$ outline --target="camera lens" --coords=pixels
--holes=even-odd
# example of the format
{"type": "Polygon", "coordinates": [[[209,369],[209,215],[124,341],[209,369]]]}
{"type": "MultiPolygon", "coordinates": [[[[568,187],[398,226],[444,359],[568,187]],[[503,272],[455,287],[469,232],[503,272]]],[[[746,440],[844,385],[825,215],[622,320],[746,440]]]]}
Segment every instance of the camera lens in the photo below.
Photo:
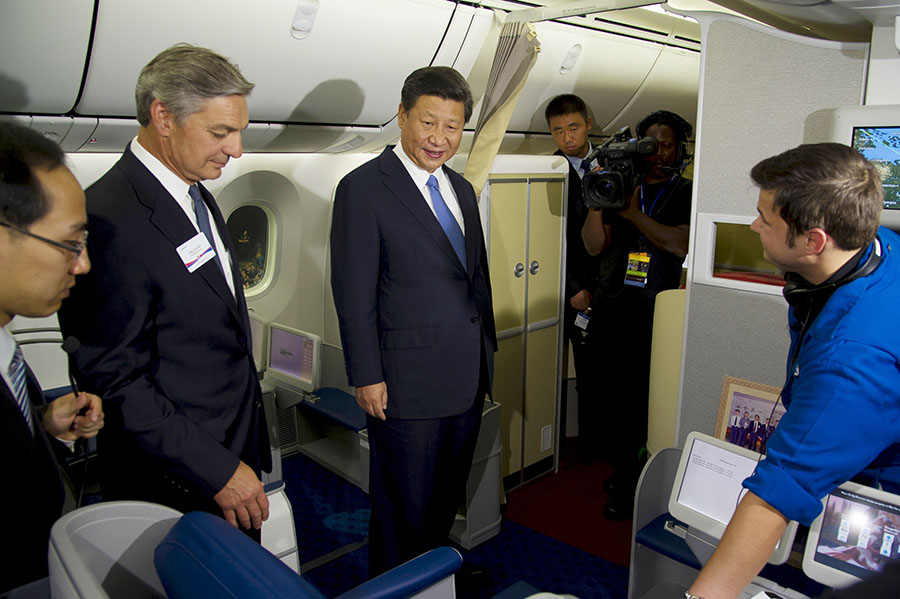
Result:
{"type": "Polygon", "coordinates": [[[584,203],[589,207],[622,209],[625,204],[624,181],[621,173],[606,171],[586,175],[583,179],[584,203]]]}

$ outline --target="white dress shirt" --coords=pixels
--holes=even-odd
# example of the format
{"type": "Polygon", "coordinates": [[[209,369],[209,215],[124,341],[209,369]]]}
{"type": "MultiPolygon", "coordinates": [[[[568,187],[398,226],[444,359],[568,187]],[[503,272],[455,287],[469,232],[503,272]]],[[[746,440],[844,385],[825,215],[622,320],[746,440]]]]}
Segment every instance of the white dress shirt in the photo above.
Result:
{"type": "Polygon", "coordinates": [[[434,175],[438,183],[438,187],[446,205],[459,225],[462,232],[465,237],[465,226],[460,206],[452,185],[442,168],[435,169],[434,173],[430,173],[417,165],[407,156],[400,143],[394,147],[394,151],[408,172],[414,183],[421,193],[431,211],[437,218],[430,192],[427,187],[427,182],[430,176],[434,175]]]}
{"type": "Polygon", "coordinates": [[[14,339],[6,327],[0,327],[0,375],[12,394],[14,388],[9,371],[10,366],[13,358],[16,344],[14,339]]]}
{"type": "MultiPolygon", "coordinates": [[[[193,207],[193,201],[188,192],[189,185],[173,172],[141,145],[135,136],[130,147],[133,154],[157,179],[163,187],[167,190],[183,211],[196,231],[200,233],[193,207]]],[[[235,290],[231,267],[231,258],[225,247],[212,214],[212,210],[208,209],[211,228],[214,239],[209,240],[223,264],[225,280],[233,296],[235,295],[235,290]]]]}
{"type": "MultiPolygon", "coordinates": [[[[581,167],[582,162],[584,158],[575,157],[566,155],[566,157],[574,168],[580,178],[583,178],[584,173],[581,167]]],[[[590,165],[592,169],[596,168],[599,164],[596,158],[591,161],[590,165]]],[[[593,150],[593,146],[589,141],[588,147],[588,151],[585,157],[587,157],[593,150]]]]}

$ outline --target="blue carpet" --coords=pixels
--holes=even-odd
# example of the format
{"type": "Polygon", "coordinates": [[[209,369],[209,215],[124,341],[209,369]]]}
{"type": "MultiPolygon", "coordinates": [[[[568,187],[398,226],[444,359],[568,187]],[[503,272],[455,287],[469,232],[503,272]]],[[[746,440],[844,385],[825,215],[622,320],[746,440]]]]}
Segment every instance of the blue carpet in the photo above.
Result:
{"type": "MultiPolygon", "coordinates": [[[[628,570],[519,524],[504,520],[500,534],[469,551],[461,550],[465,561],[486,568],[491,576],[483,585],[475,588],[458,588],[457,593],[461,599],[487,599],[521,579],[540,590],[571,594],[582,599],[626,599],[628,570]]],[[[292,456],[284,461],[283,467],[286,489],[294,511],[301,563],[326,554],[349,543],[363,539],[367,533],[369,509],[367,496],[356,487],[304,457],[292,456]]],[[[364,582],[367,577],[368,550],[366,546],[303,574],[306,578],[328,597],[334,597],[364,582]]]]}
{"type": "Polygon", "coordinates": [[[283,460],[283,477],[286,493],[291,503],[297,533],[299,562],[304,563],[331,552],[347,544],[363,540],[368,535],[369,505],[368,496],[355,486],[309,459],[298,455],[283,460]]]}

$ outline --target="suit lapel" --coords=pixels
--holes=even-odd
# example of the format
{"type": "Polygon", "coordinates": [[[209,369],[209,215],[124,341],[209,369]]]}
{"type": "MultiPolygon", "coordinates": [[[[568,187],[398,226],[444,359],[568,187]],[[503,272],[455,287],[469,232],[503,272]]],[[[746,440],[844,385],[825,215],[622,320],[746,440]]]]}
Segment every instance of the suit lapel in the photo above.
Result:
{"type": "MultiPolygon", "coordinates": [[[[3,379],[0,379],[0,415],[6,423],[6,430],[4,434],[12,434],[23,447],[27,447],[33,452],[40,434],[38,429],[41,425],[38,413],[32,409],[32,413],[36,430],[33,436],[28,429],[27,423],[12,392],[3,379]]],[[[27,388],[32,406],[36,403],[37,399],[43,396],[26,364],[26,372],[27,388]]]]}
{"type": "MultiPolygon", "coordinates": [[[[122,170],[132,181],[134,190],[139,202],[146,206],[151,212],[150,221],[172,245],[172,251],[195,236],[197,232],[181,208],[170,194],[134,155],[127,147],[121,161],[122,170]]],[[[246,333],[249,329],[246,314],[242,317],[235,299],[217,265],[214,260],[210,260],[193,273],[202,278],[209,287],[227,306],[246,333]]],[[[213,211],[216,224],[221,236],[224,232],[223,241],[231,254],[234,255],[221,214],[211,195],[201,186],[202,193],[213,211]]],[[[240,288],[240,277],[235,275],[232,267],[233,278],[238,296],[243,300],[243,294],[240,288]]]]}
{"type": "MultiPolygon", "coordinates": [[[[461,271],[463,266],[436,217],[430,209],[422,196],[421,191],[416,188],[406,169],[400,161],[394,154],[392,146],[387,146],[380,157],[380,169],[386,176],[384,183],[392,193],[414,216],[429,235],[461,271]]],[[[469,255],[468,240],[466,235],[467,259],[469,255]]],[[[464,221],[468,230],[468,222],[464,221]]]]}

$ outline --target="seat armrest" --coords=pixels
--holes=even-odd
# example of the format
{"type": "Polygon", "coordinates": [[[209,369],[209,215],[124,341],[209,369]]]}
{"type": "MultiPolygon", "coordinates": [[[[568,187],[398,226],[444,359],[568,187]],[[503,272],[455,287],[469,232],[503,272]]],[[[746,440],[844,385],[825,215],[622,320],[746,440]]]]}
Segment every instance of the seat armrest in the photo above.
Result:
{"type": "Polygon", "coordinates": [[[336,599],[404,599],[429,587],[454,574],[462,564],[462,557],[456,550],[449,547],[439,547],[421,555],[341,595],[336,599]]]}

